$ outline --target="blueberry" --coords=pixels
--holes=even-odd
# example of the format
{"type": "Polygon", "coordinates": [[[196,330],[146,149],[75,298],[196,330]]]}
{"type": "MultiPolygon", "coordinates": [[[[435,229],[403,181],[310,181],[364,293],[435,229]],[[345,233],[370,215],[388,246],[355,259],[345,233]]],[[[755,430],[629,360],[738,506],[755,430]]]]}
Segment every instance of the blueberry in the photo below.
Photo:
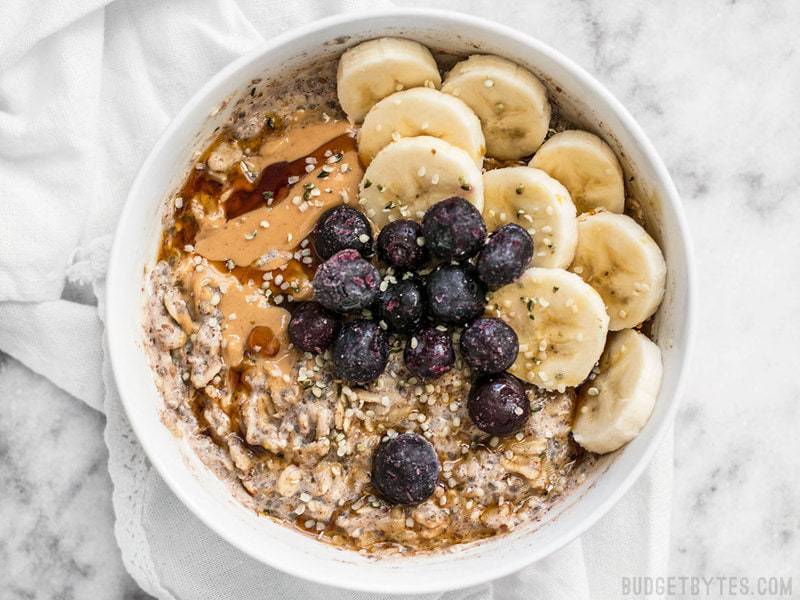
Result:
{"type": "Polygon", "coordinates": [[[509,368],[516,359],[518,351],[518,338],[514,330],[504,322],[495,318],[478,318],[466,327],[461,335],[460,346],[462,356],[471,367],[480,373],[499,373],[509,368]]]}
{"type": "Polygon", "coordinates": [[[445,260],[453,260],[460,261],[477,254],[483,245],[486,237],[486,226],[480,213],[475,206],[463,198],[457,197],[451,197],[435,204],[428,209],[423,217],[422,226],[427,248],[435,255],[445,260]]]}
{"type": "Polygon", "coordinates": [[[425,327],[415,332],[407,341],[404,353],[404,359],[406,367],[412,374],[424,379],[433,379],[442,375],[451,369],[455,362],[455,355],[450,334],[446,331],[441,331],[434,327],[425,327]]]}
{"type": "Polygon", "coordinates": [[[312,284],[316,300],[326,308],[338,312],[344,312],[366,308],[374,301],[378,294],[381,278],[377,269],[367,261],[354,249],[346,249],[338,252],[320,266],[313,279],[312,284]]]}
{"type": "Polygon", "coordinates": [[[484,311],[486,288],[472,271],[464,267],[451,265],[442,265],[436,269],[427,277],[426,294],[429,314],[437,321],[456,324],[469,321],[481,315],[484,311]]]}
{"type": "Polygon", "coordinates": [[[530,405],[523,387],[519,380],[507,373],[503,373],[479,379],[470,390],[467,405],[468,414],[477,428],[486,433],[498,436],[505,436],[520,430],[524,425],[530,414],[530,405]]]}
{"type": "Polygon", "coordinates": [[[417,222],[409,220],[397,220],[386,225],[380,232],[377,239],[377,251],[380,259],[386,263],[399,269],[406,269],[411,270],[421,267],[426,261],[428,257],[427,249],[417,241],[423,241],[422,228],[417,222]]]}
{"type": "Polygon", "coordinates": [[[489,286],[495,288],[510,283],[519,277],[529,264],[533,253],[533,242],[531,237],[525,229],[515,224],[507,224],[496,230],[491,236],[479,256],[477,263],[478,276],[489,286]]]}
{"type": "Polygon", "coordinates": [[[293,344],[303,352],[321,353],[331,345],[334,340],[339,324],[338,318],[317,302],[303,302],[296,307],[292,315],[288,329],[289,336],[293,344]]]}
{"type": "Polygon", "coordinates": [[[376,311],[379,319],[385,322],[392,331],[403,333],[409,333],[418,328],[425,314],[425,300],[423,287],[416,278],[401,279],[397,284],[389,285],[385,291],[379,294],[376,305],[376,311]]]}
{"type": "Polygon", "coordinates": [[[414,505],[423,502],[433,494],[438,478],[440,470],[439,460],[431,443],[421,436],[412,432],[406,432],[384,442],[375,451],[372,462],[372,484],[381,496],[391,504],[414,505]]]}
{"type": "Polygon", "coordinates": [[[347,205],[340,205],[323,213],[310,235],[312,245],[317,255],[323,260],[327,260],[336,253],[344,249],[355,249],[364,257],[370,256],[373,252],[373,242],[371,226],[365,216],[357,210],[347,205]]]}
{"type": "Polygon", "coordinates": [[[373,321],[358,319],[349,322],[343,325],[334,343],[332,354],[333,370],[336,377],[356,385],[365,385],[373,381],[381,375],[385,368],[388,360],[389,350],[388,338],[384,331],[373,321]]]}

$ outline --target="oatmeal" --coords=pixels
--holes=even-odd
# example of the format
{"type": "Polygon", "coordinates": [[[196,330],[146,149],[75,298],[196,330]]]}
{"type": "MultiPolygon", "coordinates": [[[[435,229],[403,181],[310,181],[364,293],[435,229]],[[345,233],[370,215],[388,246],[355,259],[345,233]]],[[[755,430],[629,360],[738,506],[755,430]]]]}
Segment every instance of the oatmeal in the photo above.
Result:
{"type": "Polygon", "coordinates": [[[325,66],[294,96],[253,85],[226,127],[219,130],[171,201],[157,263],[149,274],[145,323],[147,347],[164,401],[164,418],[249,507],[330,543],[372,554],[434,550],[493,536],[540,519],[556,500],[575,488],[600,453],[614,451],[635,436],[647,420],[660,384],[660,353],[639,330],[660,304],[665,268],[658,245],[623,210],[626,206],[623,173],[612,150],[596,135],[570,130],[551,109],[544,86],[525,69],[497,57],[468,57],[443,77],[429,51],[415,42],[387,38],[361,44],[342,55],[335,78],[325,66]]]}

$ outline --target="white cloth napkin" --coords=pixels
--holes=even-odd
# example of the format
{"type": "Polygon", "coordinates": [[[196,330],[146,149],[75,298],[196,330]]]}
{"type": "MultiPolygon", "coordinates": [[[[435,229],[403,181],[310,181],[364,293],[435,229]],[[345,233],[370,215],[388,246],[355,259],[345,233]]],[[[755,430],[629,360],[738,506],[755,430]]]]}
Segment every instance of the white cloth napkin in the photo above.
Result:
{"type": "MultiPolygon", "coordinates": [[[[0,7],[0,224],[0,349],[105,415],[117,539],[127,569],[143,589],[159,599],[308,598],[356,599],[377,597],[313,585],[261,565],[234,549],[199,522],[171,493],[150,466],[128,424],[102,350],[104,277],[113,228],[132,179],[162,129],[201,84],[226,64],[276,33],[332,13],[380,6],[373,0],[255,0],[170,0],[39,0],[34,13],[25,0],[5,0],[0,7]]],[[[484,586],[441,595],[447,598],[559,599],[619,598],[622,576],[665,575],[668,555],[672,450],[671,435],[640,482],[611,512],[579,540],[517,574],[484,586]]]]}

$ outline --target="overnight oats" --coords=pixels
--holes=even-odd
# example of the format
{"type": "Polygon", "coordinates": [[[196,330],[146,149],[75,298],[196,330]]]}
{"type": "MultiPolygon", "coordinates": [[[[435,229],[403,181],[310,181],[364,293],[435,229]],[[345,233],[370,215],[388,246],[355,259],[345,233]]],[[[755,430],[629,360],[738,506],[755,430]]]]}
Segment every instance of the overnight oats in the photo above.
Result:
{"type": "Polygon", "coordinates": [[[164,403],[163,419],[244,502],[256,511],[333,544],[373,555],[436,550],[497,535],[541,518],[553,504],[581,482],[600,454],[615,451],[635,437],[648,420],[659,391],[662,371],[660,349],[645,335],[664,294],[666,266],[658,245],[633,217],[635,201],[626,197],[623,171],[613,150],[601,138],[561,120],[541,81],[520,66],[496,56],[475,55],[441,68],[428,49],[413,41],[383,37],[348,49],[339,60],[279,89],[254,81],[171,198],[157,263],[147,275],[145,341],[164,403]]]}

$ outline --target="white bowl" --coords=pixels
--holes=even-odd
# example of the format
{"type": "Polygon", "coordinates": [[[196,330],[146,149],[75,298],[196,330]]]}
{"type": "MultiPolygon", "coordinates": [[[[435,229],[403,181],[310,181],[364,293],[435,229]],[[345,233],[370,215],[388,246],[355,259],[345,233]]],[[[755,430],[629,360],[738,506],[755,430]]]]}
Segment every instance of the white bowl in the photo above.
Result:
{"type": "Polygon", "coordinates": [[[174,492],[195,515],[234,546],[258,560],[299,577],[339,587],[386,593],[422,593],[464,587],[506,575],[550,554],[585,531],[621,497],[641,473],[674,417],[679,402],[692,328],[693,274],[688,232],[679,196],[660,158],[636,122],[606,89],[570,60],[535,39],[489,21],[450,12],[413,9],[394,9],[364,14],[348,14],[325,19],[271,39],[259,49],[233,62],[209,81],[178,114],[149,155],[131,189],[119,223],[109,267],[107,306],[108,344],[115,377],[129,420],[152,464],[174,492]],[[162,402],[142,348],[143,274],[154,262],[167,198],[185,176],[193,151],[202,146],[213,128],[227,117],[225,111],[209,117],[222,100],[245,89],[250,79],[287,72],[322,57],[330,57],[363,40],[386,35],[412,38],[438,51],[465,55],[478,52],[498,54],[528,67],[547,84],[552,98],[581,126],[599,133],[616,148],[637,195],[643,200],[648,226],[665,253],[668,266],[667,292],[654,324],[654,336],[663,353],[664,378],[655,409],[642,433],[626,447],[602,461],[602,468],[576,492],[554,508],[541,523],[525,525],[508,535],[435,554],[376,560],[320,543],[313,538],[254,513],[236,502],[222,483],[158,420],[162,402]]]}

